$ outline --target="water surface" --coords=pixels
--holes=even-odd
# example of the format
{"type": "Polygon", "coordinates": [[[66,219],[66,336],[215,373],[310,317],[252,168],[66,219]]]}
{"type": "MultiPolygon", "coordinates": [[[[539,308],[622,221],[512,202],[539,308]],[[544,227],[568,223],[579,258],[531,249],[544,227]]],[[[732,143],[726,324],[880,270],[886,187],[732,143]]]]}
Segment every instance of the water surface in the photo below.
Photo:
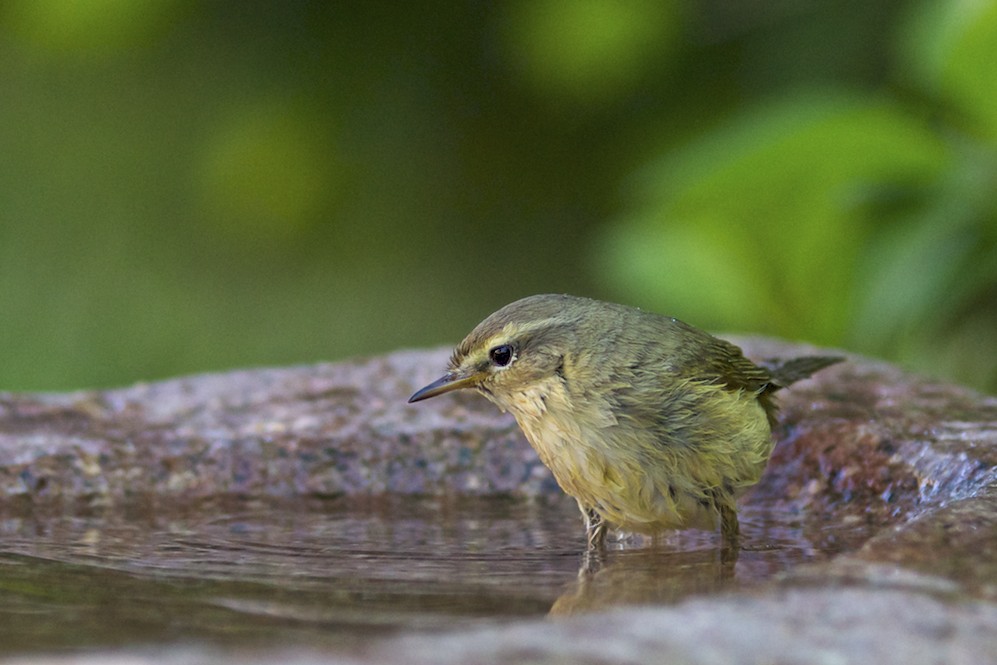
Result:
{"type": "Polygon", "coordinates": [[[743,548],[734,566],[721,564],[715,534],[696,532],[676,534],[655,545],[616,544],[597,568],[579,574],[584,543],[580,518],[572,500],[529,502],[504,499],[454,499],[397,497],[361,500],[241,501],[205,502],[186,506],[136,505],[75,515],[30,513],[0,518],[0,653],[191,643],[224,646],[348,646],[401,629],[438,630],[487,621],[576,613],[623,603],[662,603],[760,581],[799,563],[818,560],[863,541],[872,529],[859,524],[830,530],[775,506],[746,506],[742,513],[743,548]]]}

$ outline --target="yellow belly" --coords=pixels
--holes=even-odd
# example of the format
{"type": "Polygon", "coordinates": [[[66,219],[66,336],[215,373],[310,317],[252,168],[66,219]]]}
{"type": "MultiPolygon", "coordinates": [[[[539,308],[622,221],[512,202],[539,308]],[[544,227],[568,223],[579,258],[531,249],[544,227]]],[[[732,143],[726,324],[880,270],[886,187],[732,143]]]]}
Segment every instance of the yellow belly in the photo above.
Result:
{"type": "Polygon", "coordinates": [[[523,395],[514,403],[505,405],[512,411],[541,460],[550,468],[562,489],[577,500],[582,508],[594,508],[611,526],[624,531],[652,534],[668,529],[694,527],[715,528],[717,519],[717,501],[733,507],[737,496],[759,480],[772,449],[771,433],[764,410],[752,393],[727,391],[713,386],[702,386],[703,398],[695,411],[675,420],[675,431],[681,430],[681,438],[659,426],[643,427],[605,413],[577,414],[557,394],[523,395]]]}

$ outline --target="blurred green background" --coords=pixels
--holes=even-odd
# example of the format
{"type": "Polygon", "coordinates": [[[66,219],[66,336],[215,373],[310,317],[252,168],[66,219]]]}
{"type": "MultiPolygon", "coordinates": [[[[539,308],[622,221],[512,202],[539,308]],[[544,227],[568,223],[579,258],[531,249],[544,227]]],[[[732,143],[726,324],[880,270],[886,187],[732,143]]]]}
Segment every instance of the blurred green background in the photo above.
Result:
{"type": "Polygon", "coordinates": [[[893,359],[911,368],[995,392],[997,380],[997,1],[797,0],[419,2],[193,2],[181,0],[6,0],[0,4],[0,390],[53,390],[112,385],[230,367],[300,363],[457,341],[479,319],[511,300],[535,292],[568,292],[641,305],[711,329],[771,334],[893,359]]]}

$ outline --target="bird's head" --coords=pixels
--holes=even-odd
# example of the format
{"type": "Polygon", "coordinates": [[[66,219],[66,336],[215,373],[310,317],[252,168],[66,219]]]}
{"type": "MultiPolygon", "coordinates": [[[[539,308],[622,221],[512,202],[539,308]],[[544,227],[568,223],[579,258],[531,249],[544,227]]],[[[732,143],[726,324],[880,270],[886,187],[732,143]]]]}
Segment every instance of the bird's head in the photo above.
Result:
{"type": "Polygon", "coordinates": [[[574,347],[576,313],[570,306],[580,300],[568,296],[542,295],[522,299],[500,309],[476,326],[454,350],[446,374],[410,396],[409,402],[415,402],[455,390],[466,388],[476,389],[501,405],[507,404],[510,396],[528,389],[538,382],[564,372],[565,360],[574,347]]]}

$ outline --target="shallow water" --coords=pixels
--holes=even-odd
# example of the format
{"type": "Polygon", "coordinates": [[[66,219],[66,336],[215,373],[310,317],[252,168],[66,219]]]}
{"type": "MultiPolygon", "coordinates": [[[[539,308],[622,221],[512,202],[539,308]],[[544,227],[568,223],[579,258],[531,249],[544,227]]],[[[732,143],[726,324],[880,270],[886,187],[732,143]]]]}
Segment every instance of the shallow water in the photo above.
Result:
{"type": "Polygon", "coordinates": [[[32,514],[0,518],[0,653],[191,643],[224,646],[349,646],[401,628],[435,630],[484,621],[576,613],[623,603],[659,603],[760,581],[787,569],[858,545],[870,535],[871,526],[829,529],[776,506],[746,506],[742,511],[743,547],[735,566],[720,563],[717,535],[700,532],[677,533],[654,545],[616,544],[597,568],[581,575],[583,543],[581,522],[573,501],[529,502],[500,499],[402,498],[286,502],[230,501],[185,506],[135,506],[72,516],[32,514]]]}

